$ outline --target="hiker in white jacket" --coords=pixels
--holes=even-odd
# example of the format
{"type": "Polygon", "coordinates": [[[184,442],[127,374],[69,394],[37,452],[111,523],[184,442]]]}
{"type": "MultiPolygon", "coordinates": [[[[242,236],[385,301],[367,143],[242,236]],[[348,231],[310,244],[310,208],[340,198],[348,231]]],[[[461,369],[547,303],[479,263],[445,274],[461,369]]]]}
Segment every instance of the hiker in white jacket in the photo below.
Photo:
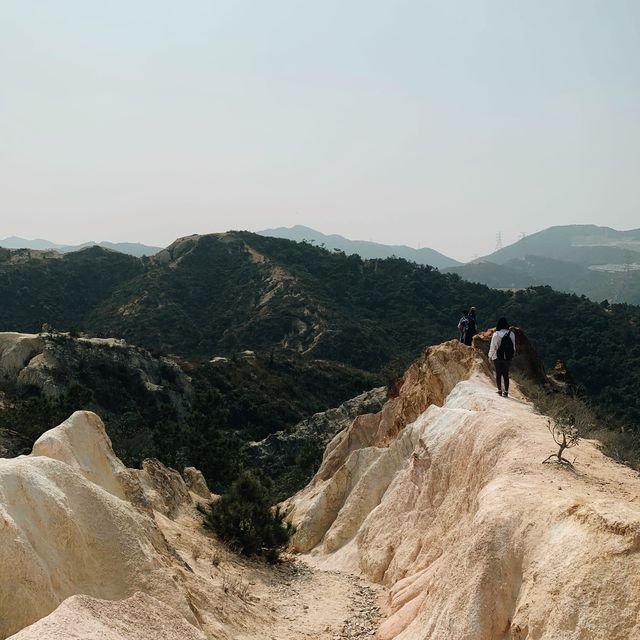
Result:
{"type": "Polygon", "coordinates": [[[516,348],[515,334],[510,328],[505,317],[499,319],[496,329],[492,337],[488,356],[495,366],[496,374],[497,394],[508,398],[509,386],[509,370],[511,361],[515,354],[516,348]],[[502,387],[502,381],[504,381],[504,391],[502,387]]]}

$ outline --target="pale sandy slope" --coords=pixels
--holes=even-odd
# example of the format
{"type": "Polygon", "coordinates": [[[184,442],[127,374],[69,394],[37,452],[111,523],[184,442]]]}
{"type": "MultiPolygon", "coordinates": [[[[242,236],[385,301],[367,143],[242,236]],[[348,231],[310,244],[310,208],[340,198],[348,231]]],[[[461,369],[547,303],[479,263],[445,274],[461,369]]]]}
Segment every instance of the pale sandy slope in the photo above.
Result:
{"type": "Polygon", "coordinates": [[[540,464],[554,449],[544,419],[516,392],[516,398],[506,399],[496,396],[481,355],[453,341],[430,349],[407,373],[398,398],[391,399],[379,414],[359,418],[329,446],[322,466],[313,482],[286,505],[298,528],[294,545],[322,566],[358,572],[390,587],[390,615],[380,630],[378,638],[449,640],[616,640],[640,638],[640,480],[637,473],[604,457],[593,442],[583,442],[576,451],[575,470],[540,464]]]}
{"type": "Polygon", "coordinates": [[[378,619],[377,593],[350,575],[309,569],[291,561],[277,567],[243,559],[229,552],[204,530],[195,503],[211,498],[201,476],[193,469],[185,470],[184,478],[156,461],[146,461],[141,470],[128,470],[114,454],[102,423],[96,414],[80,411],[58,427],[44,434],[36,444],[32,455],[0,460],[0,637],[21,640],[261,640],[268,637],[280,640],[368,638],[378,619]]]}

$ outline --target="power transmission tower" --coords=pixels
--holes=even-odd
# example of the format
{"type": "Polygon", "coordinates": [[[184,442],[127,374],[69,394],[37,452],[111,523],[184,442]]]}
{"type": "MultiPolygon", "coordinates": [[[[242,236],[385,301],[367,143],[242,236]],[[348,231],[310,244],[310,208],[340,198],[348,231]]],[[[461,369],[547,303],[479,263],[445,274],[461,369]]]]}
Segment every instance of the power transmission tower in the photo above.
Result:
{"type": "Polygon", "coordinates": [[[496,244],[495,251],[497,251],[503,248],[502,235],[501,231],[496,234],[496,244]]]}

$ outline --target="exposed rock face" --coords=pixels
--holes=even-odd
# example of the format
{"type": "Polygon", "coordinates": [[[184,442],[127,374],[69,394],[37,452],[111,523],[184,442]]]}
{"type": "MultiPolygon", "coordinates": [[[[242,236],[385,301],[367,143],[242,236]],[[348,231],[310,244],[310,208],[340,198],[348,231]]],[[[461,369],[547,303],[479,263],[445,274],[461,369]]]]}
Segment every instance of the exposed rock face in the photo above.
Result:
{"type": "Polygon", "coordinates": [[[160,392],[174,405],[181,405],[183,397],[191,393],[190,379],[174,361],[165,357],[155,358],[143,349],[129,345],[123,341],[111,338],[74,338],[66,334],[27,334],[0,332],[0,373],[6,381],[19,387],[35,387],[51,398],[57,398],[74,384],[92,385],[92,369],[101,370],[124,368],[130,373],[132,383],[151,394],[160,392]]]}
{"type": "Polygon", "coordinates": [[[99,417],[92,412],[78,411],[58,427],[44,433],[33,445],[32,456],[38,456],[63,462],[83,476],[87,480],[122,500],[141,495],[138,487],[130,472],[112,451],[111,442],[99,417]]]}
{"type": "Polygon", "coordinates": [[[168,468],[156,459],[147,459],[143,461],[141,470],[133,470],[132,473],[138,478],[144,494],[151,504],[153,509],[169,517],[175,517],[181,508],[192,503],[188,488],[183,478],[176,470],[168,468]]]}
{"type": "Polygon", "coordinates": [[[182,476],[186,485],[191,492],[204,499],[209,500],[211,499],[211,492],[210,492],[203,474],[197,469],[193,467],[186,467],[183,471],[182,476]]]}
{"type": "Polygon", "coordinates": [[[310,485],[284,505],[297,528],[294,543],[296,550],[309,552],[321,566],[358,571],[390,587],[390,615],[377,635],[379,639],[515,640],[577,640],[582,638],[616,640],[640,637],[640,477],[602,455],[591,441],[581,444],[575,470],[540,463],[554,447],[547,430],[545,417],[537,414],[514,387],[512,399],[496,396],[487,363],[477,350],[452,342],[429,349],[406,373],[398,397],[391,400],[376,415],[360,416],[329,445],[322,467],[310,485]]]}
{"type": "Polygon", "coordinates": [[[567,392],[569,392],[576,389],[576,385],[575,381],[568,370],[565,363],[561,360],[557,360],[553,368],[549,373],[549,377],[555,385],[557,387],[567,392]]]}
{"type": "Polygon", "coordinates": [[[324,448],[338,433],[348,426],[358,415],[378,412],[386,400],[386,390],[383,386],[363,393],[356,397],[345,402],[338,407],[317,413],[297,424],[287,431],[280,431],[270,435],[262,441],[250,444],[246,454],[249,462],[257,465],[282,455],[295,456],[305,445],[312,443],[324,448]]]}
{"type": "Polygon", "coordinates": [[[42,352],[44,348],[44,340],[39,334],[23,334],[11,332],[0,333],[0,373],[5,379],[14,380],[22,369],[25,367],[34,356],[42,352]]]}
{"type": "Polygon", "coordinates": [[[100,418],[91,412],[76,412],[62,425],[44,434],[35,444],[32,455],[0,460],[0,638],[4,638],[39,620],[35,627],[22,631],[20,638],[66,638],[77,637],[114,638],[224,638],[234,626],[218,616],[220,599],[224,599],[228,619],[250,620],[246,604],[240,599],[225,595],[220,583],[213,578],[210,559],[203,572],[189,565],[169,541],[165,531],[170,530],[176,540],[189,539],[202,556],[212,543],[203,533],[186,484],[180,475],[155,461],[146,461],[142,470],[128,470],[114,454],[100,418]],[[159,631],[166,627],[174,630],[168,635],[159,631]]]}

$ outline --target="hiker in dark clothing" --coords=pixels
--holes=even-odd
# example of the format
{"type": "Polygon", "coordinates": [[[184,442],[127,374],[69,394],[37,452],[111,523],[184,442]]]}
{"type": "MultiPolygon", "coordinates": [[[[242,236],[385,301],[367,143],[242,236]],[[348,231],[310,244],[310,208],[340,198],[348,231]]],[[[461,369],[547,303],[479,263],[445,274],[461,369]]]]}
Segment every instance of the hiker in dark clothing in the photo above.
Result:
{"type": "Polygon", "coordinates": [[[471,346],[473,337],[477,332],[477,327],[476,312],[475,307],[470,307],[467,317],[467,325],[464,334],[463,341],[465,345],[471,346]]]}
{"type": "Polygon", "coordinates": [[[508,398],[509,386],[509,370],[511,362],[515,354],[516,347],[515,334],[510,328],[505,317],[499,319],[496,329],[492,337],[488,356],[495,366],[496,376],[497,394],[508,398]],[[504,390],[501,386],[504,381],[504,390]]]}
{"type": "Polygon", "coordinates": [[[465,334],[468,324],[468,311],[464,309],[463,314],[458,323],[459,339],[460,342],[464,342],[464,338],[465,334]]]}

